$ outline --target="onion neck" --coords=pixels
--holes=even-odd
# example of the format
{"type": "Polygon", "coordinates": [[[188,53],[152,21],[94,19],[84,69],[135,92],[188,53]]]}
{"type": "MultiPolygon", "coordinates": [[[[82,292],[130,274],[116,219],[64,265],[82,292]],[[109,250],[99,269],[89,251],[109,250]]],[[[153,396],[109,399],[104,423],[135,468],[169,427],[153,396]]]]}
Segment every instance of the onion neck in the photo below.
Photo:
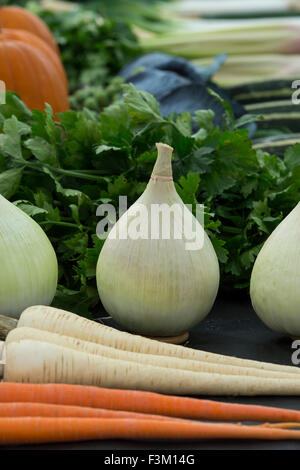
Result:
{"type": "Polygon", "coordinates": [[[172,174],[172,167],[171,163],[173,148],[166,144],[161,143],[157,143],[156,145],[158,152],[158,154],[156,162],[152,172],[151,179],[155,180],[168,181],[173,181],[172,174]]]}

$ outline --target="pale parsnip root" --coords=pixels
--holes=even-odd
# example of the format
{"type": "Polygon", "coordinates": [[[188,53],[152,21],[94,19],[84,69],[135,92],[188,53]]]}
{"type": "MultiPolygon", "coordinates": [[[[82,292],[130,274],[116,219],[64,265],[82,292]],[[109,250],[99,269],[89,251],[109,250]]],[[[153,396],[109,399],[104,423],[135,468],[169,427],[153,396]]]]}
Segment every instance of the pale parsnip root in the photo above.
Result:
{"type": "Polygon", "coordinates": [[[181,358],[212,363],[274,371],[285,373],[300,374],[300,369],[292,366],[286,366],[221,355],[217,354],[170,344],[145,338],[137,335],[119,331],[115,329],[84,318],[72,313],[46,306],[34,306],[27,309],[22,313],[18,323],[18,327],[26,326],[56,333],[112,347],[118,349],[141,353],[181,358]]]}
{"type": "Polygon", "coordinates": [[[137,353],[122,350],[99,344],[78,339],[72,337],[28,327],[20,327],[11,331],[8,335],[5,343],[18,342],[25,339],[28,339],[50,343],[69,348],[80,352],[84,352],[114,359],[117,359],[156,366],[200,372],[214,373],[230,375],[251,376],[270,378],[292,378],[299,381],[300,376],[296,374],[284,373],[273,371],[219,364],[209,362],[197,361],[166,356],[160,356],[151,354],[137,353]]]}
{"type": "Polygon", "coordinates": [[[263,378],[216,374],[178,370],[126,361],[113,359],[76,351],[71,349],[44,342],[31,340],[22,340],[18,342],[9,342],[6,347],[6,362],[4,380],[10,382],[51,383],[62,383],[90,385],[112,388],[153,391],[168,394],[209,395],[300,395],[300,382],[293,379],[283,379],[263,378]]]}

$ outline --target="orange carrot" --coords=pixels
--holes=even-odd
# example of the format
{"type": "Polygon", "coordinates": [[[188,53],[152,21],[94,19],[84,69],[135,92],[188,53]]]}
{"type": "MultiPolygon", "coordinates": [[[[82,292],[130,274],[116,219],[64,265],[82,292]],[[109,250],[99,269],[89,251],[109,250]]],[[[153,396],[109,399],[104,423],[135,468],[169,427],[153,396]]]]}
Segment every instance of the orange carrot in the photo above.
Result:
{"type": "Polygon", "coordinates": [[[0,418],[0,444],[17,444],[74,441],[101,439],[192,439],[200,440],[205,439],[264,439],[271,440],[300,439],[300,431],[271,428],[267,426],[255,425],[250,426],[227,423],[190,422],[186,420],[180,420],[158,421],[152,420],[89,418],[51,418],[28,417],[24,418],[0,418]]]}
{"type": "Polygon", "coordinates": [[[298,429],[300,427],[300,423],[291,422],[283,422],[285,423],[266,424],[270,427],[275,428],[287,429],[291,429],[293,428],[298,429]]]}
{"type": "Polygon", "coordinates": [[[165,395],[151,392],[111,389],[89,386],[62,384],[34,384],[1,382],[0,387],[0,402],[36,402],[100,408],[164,415],[183,418],[238,421],[300,422],[300,411],[262,406],[226,403],[215,401],[165,395]]]}
{"type": "Polygon", "coordinates": [[[176,419],[165,416],[147,414],[97,408],[65,405],[44,403],[18,402],[5,402],[0,404],[0,418],[5,417],[75,417],[79,418],[83,417],[98,418],[116,418],[120,419],[124,418],[129,419],[146,419],[165,420],[176,419]]]}

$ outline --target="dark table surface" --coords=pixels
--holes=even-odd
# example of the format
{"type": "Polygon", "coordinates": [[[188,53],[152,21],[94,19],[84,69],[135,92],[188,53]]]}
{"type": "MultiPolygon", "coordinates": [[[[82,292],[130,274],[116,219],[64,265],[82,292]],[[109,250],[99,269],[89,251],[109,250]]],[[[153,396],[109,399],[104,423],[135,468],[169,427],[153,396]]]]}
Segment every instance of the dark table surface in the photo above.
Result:
{"type": "MultiPolygon", "coordinates": [[[[292,342],[290,338],[282,336],[273,332],[266,327],[255,314],[247,297],[229,293],[223,294],[218,299],[212,311],[207,318],[190,332],[190,338],[187,346],[218,353],[280,364],[292,365],[291,356],[294,351],[291,347],[292,342]]],[[[77,443],[49,444],[34,446],[12,446],[1,449],[76,450],[108,450],[108,456],[115,450],[189,450],[193,451],[209,449],[221,450],[225,449],[232,450],[260,449],[293,450],[300,449],[300,441],[255,441],[209,440],[198,442],[147,442],[112,440],[110,441],[93,441],[77,443]]],[[[300,410],[300,397],[275,397],[271,396],[257,397],[218,397],[209,398],[231,402],[275,406],[300,410]]]]}

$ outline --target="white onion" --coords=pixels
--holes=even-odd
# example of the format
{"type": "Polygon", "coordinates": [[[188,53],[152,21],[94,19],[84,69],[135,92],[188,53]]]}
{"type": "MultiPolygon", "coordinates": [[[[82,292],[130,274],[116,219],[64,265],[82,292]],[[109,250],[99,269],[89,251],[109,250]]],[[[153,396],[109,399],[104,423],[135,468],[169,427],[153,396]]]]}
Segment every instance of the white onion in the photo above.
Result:
{"type": "Polygon", "coordinates": [[[219,287],[219,266],[216,254],[210,241],[202,226],[186,207],[176,191],[172,177],[171,158],[173,149],[165,144],[157,144],[158,156],[151,178],[144,193],[127,211],[114,226],[105,242],[99,257],[97,268],[97,282],[100,298],[107,312],[119,323],[131,331],[142,334],[156,336],[170,336],[185,332],[204,318],[212,308],[219,287]],[[149,215],[152,204],[165,204],[169,207],[176,203],[172,229],[181,231],[179,224],[183,221],[179,217],[180,210],[189,212],[190,220],[187,224],[194,225],[203,240],[203,246],[197,249],[187,250],[186,238],[179,239],[173,238],[163,240],[162,233],[163,220],[158,227],[149,215]],[[120,239],[128,232],[136,214],[136,210],[141,207],[145,207],[150,210],[140,219],[148,224],[149,233],[158,231],[159,238],[120,239]]]}
{"type": "Polygon", "coordinates": [[[267,240],[259,253],[254,265],[251,277],[250,292],[253,307],[259,317],[268,327],[277,332],[294,336],[300,336],[300,202],[285,219],[280,223],[267,240]]]}
{"type": "Polygon", "coordinates": [[[38,304],[50,305],[55,294],[57,285],[58,270],[57,259],[52,245],[41,227],[25,213],[0,195],[0,314],[18,318],[24,309],[30,306],[38,304]]]}

